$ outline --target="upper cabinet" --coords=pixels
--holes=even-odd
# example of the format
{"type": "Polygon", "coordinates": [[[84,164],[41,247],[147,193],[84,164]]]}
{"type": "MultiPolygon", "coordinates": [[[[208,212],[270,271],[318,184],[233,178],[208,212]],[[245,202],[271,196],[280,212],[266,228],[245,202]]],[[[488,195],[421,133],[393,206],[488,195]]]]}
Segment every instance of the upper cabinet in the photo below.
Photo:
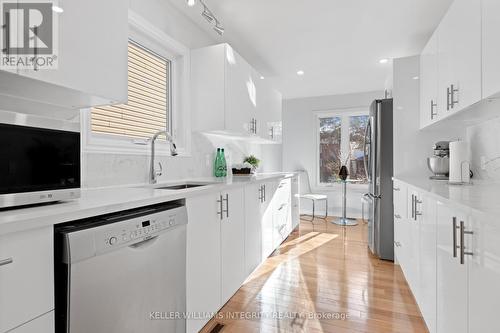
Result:
{"type": "Polygon", "coordinates": [[[434,34],[421,54],[421,107],[421,128],[425,127],[462,110],[481,100],[482,96],[481,81],[482,73],[481,62],[481,0],[455,0],[450,7],[434,34]]]}
{"type": "Polygon", "coordinates": [[[500,97],[500,45],[498,42],[498,33],[500,30],[500,1],[496,0],[482,0],[482,59],[483,87],[483,98],[494,97],[500,97]]]}
{"type": "Polygon", "coordinates": [[[272,88],[229,44],[220,44],[191,51],[191,89],[193,117],[193,130],[198,131],[226,131],[235,133],[256,135],[266,139],[272,139],[272,132],[270,126],[281,121],[281,95],[272,88]]]}
{"type": "MultiPolygon", "coordinates": [[[[53,12],[54,18],[58,23],[54,28],[55,52],[57,59],[57,66],[54,70],[41,67],[21,68],[0,71],[0,95],[19,99],[19,103],[26,101],[42,103],[61,107],[74,109],[92,106],[121,103],[127,101],[127,53],[128,31],[128,3],[120,0],[99,1],[95,0],[85,1],[67,1],[61,2],[60,6],[64,11],[60,13],[53,12]],[[89,17],[93,18],[89,25],[89,17]]],[[[35,46],[32,51],[28,51],[28,56],[37,56],[42,52],[35,46]]]]}
{"type": "Polygon", "coordinates": [[[420,90],[421,126],[423,127],[431,123],[435,119],[440,115],[438,103],[438,34],[434,33],[422,52],[420,59],[420,90]]]}

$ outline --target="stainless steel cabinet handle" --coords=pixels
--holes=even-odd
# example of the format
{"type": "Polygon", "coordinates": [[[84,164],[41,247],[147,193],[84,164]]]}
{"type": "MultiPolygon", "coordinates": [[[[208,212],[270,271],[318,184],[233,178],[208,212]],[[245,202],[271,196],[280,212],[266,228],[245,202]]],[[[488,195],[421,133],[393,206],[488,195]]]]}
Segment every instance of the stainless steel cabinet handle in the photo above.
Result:
{"type": "Polygon", "coordinates": [[[432,100],[430,101],[431,107],[431,120],[433,120],[436,115],[437,117],[437,112],[435,112],[434,108],[437,107],[437,103],[434,103],[434,100],[432,100]]]}
{"type": "Polygon", "coordinates": [[[223,220],[223,204],[222,195],[220,195],[218,201],[217,199],[217,203],[219,203],[220,212],[219,210],[217,213],[219,216],[220,214],[220,220],[223,220]]]}
{"type": "Polygon", "coordinates": [[[450,105],[452,109],[453,109],[455,105],[459,103],[459,102],[458,98],[454,98],[457,96],[455,94],[459,95],[458,94],[459,90],[452,84],[450,90],[450,105]]]}
{"type": "Polygon", "coordinates": [[[10,55],[10,13],[7,12],[3,15],[5,15],[4,21],[4,25],[1,27],[4,29],[5,37],[5,47],[3,50],[3,51],[7,56],[8,58],[10,55]]]}
{"type": "Polygon", "coordinates": [[[450,87],[447,87],[447,111],[449,111],[451,107],[451,103],[450,100],[451,94],[450,87]]]}
{"type": "Polygon", "coordinates": [[[6,258],[8,259],[0,260],[0,266],[4,266],[10,264],[14,263],[13,262],[13,258],[6,258]]]}
{"type": "Polygon", "coordinates": [[[457,256],[457,248],[459,248],[459,246],[457,244],[457,239],[456,232],[459,228],[457,225],[457,218],[455,217],[454,216],[452,221],[453,235],[453,245],[452,243],[453,251],[453,257],[456,258],[457,256]]]}
{"type": "Polygon", "coordinates": [[[418,199],[415,195],[415,221],[417,221],[417,217],[422,215],[422,212],[417,210],[417,204],[421,204],[422,202],[423,201],[419,200],[418,199]]]}
{"type": "Polygon", "coordinates": [[[411,209],[412,213],[411,216],[413,220],[415,217],[415,196],[416,195],[412,194],[412,200],[411,205],[412,205],[411,209]]]}
{"type": "Polygon", "coordinates": [[[263,188],[263,200],[265,203],[267,199],[266,198],[266,186],[264,183],[263,188]]]}
{"type": "Polygon", "coordinates": [[[397,219],[401,219],[401,216],[399,214],[395,214],[394,217],[397,219]]]}
{"type": "MultiPolygon", "coordinates": [[[[226,194],[226,198],[221,200],[226,202],[226,209],[221,211],[226,213],[226,217],[229,218],[229,197],[227,193],[226,194]]],[[[221,210],[223,206],[221,203],[221,210]]]]}
{"type": "Polygon", "coordinates": [[[258,197],[260,202],[262,203],[263,195],[262,190],[263,190],[262,186],[260,186],[258,192],[259,193],[258,197]]]}
{"type": "Polygon", "coordinates": [[[396,191],[400,191],[400,188],[398,187],[393,187],[393,190],[396,191]]]}
{"type": "Polygon", "coordinates": [[[465,234],[473,235],[472,234],[474,233],[471,231],[467,231],[465,230],[464,221],[461,221],[460,224],[460,264],[462,264],[462,266],[465,262],[465,255],[468,255],[473,256],[473,254],[474,253],[465,251],[465,241],[464,243],[465,234]]]}

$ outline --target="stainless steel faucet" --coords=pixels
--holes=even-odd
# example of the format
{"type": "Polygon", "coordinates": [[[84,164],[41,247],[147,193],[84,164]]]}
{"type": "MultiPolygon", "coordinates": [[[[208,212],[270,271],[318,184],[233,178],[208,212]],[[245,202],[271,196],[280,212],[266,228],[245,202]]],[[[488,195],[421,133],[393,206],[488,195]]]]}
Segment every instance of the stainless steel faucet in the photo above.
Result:
{"type": "Polygon", "coordinates": [[[158,170],[155,169],[155,143],[157,139],[160,135],[165,135],[166,139],[170,144],[170,152],[172,157],[178,155],[176,150],[176,146],[171,135],[167,131],[163,130],[154,134],[151,139],[151,152],[150,169],[149,180],[150,184],[157,184],[157,177],[162,175],[162,166],[160,162],[159,165],[160,169],[158,170]]]}

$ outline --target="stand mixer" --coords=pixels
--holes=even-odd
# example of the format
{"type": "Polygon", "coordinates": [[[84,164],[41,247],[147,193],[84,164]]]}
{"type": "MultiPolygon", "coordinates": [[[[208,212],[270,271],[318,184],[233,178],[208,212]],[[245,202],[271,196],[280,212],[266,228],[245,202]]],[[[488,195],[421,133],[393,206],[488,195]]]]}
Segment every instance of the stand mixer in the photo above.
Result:
{"type": "Polygon", "coordinates": [[[432,157],[427,158],[427,162],[429,169],[435,174],[432,176],[430,176],[430,179],[437,180],[449,180],[449,170],[450,166],[449,157],[450,152],[449,147],[449,141],[440,141],[435,143],[433,147],[434,153],[432,157]]]}

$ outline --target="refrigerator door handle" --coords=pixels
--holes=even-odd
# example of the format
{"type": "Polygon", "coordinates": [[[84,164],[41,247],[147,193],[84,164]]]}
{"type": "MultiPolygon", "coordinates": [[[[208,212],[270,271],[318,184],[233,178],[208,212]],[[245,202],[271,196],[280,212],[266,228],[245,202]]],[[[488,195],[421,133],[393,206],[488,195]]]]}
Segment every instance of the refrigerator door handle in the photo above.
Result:
{"type": "Polygon", "coordinates": [[[363,146],[363,159],[364,167],[367,179],[370,180],[370,176],[369,174],[367,157],[368,157],[367,151],[366,149],[368,145],[368,136],[371,125],[371,119],[369,118],[367,125],[365,129],[364,139],[363,146]]]}

